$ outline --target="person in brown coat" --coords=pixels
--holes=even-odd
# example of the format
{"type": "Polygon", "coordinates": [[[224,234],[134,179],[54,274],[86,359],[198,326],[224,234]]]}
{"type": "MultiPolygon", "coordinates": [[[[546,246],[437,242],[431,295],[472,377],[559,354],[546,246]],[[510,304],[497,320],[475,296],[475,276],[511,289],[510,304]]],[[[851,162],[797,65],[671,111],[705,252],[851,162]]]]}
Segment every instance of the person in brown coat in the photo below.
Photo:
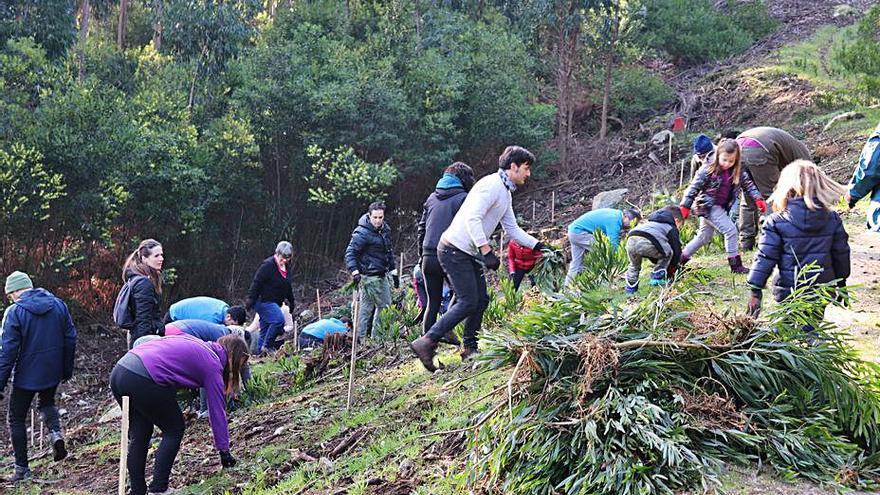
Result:
{"type": "MultiPolygon", "coordinates": [[[[772,127],[755,127],[742,132],[736,139],[742,150],[742,166],[750,174],[762,197],[766,198],[771,195],[777,183],[782,169],[790,163],[798,159],[811,160],[810,152],[803,143],[784,130],[772,127]]],[[[744,194],[740,204],[739,221],[739,231],[742,250],[754,250],[759,223],[759,211],[750,195],[744,194]]]]}

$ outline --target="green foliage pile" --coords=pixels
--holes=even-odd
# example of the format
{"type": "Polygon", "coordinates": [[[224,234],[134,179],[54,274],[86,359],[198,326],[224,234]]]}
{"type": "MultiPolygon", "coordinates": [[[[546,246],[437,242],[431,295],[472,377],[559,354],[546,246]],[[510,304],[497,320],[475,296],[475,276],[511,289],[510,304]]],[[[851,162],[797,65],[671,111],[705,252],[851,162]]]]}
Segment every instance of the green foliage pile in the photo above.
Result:
{"type": "Polygon", "coordinates": [[[673,288],[655,293],[638,303],[617,306],[597,282],[523,315],[507,328],[487,335],[485,357],[494,368],[515,365],[508,397],[485,417],[472,440],[472,483],[491,493],[549,494],[670,494],[685,490],[718,488],[725,463],[762,462],[785,479],[800,477],[831,486],[876,489],[880,480],[880,371],[875,364],[861,361],[836,328],[815,319],[834,296],[833,289],[822,287],[800,291],[761,322],[742,317],[715,314],[673,288]],[[809,338],[801,328],[808,323],[817,329],[809,338]]]}
{"type": "Polygon", "coordinates": [[[698,63],[730,56],[746,50],[757,40],[772,32],[776,27],[776,23],[768,14],[765,3],[761,0],[743,2],[728,0],[717,10],[712,0],[638,0],[632,10],[638,13],[640,26],[636,38],[640,44],[657,52],[667,54],[677,61],[688,63],[698,63]]]}
{"type": "Polygon", "coordinates": [[[857,35],[852,42],[843,44],[833,52],[833,57],[848,73],[859,76],[859,80],[854,90],[864,104],[873,104],[880,99],[880,45],[880,6],[874,5],[858,23],[857,35]]]}

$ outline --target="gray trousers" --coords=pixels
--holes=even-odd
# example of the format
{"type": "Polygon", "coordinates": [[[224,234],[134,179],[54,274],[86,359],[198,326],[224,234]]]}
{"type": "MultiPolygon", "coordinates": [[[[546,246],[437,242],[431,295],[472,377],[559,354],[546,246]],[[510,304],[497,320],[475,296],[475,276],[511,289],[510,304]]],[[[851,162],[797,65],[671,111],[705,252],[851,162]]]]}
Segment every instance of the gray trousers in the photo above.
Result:
{"type": "Polygon", "coordinates": [[[569,285],[577,275],[582,271],[583,265],[583,258],[588,253],[592,246],[595,239],[591,232],[570,232],[568,236],[571,247],[572,257],[568,272],[565,279],[565,285],[569,285]]]}
{"type": "MultiPolygon", "coordinates": [[[[779,159],[774,155],[761,148],[743,148],[742,164],[749,173],[762,196],[766,200],[772,193],[779,179],[783,164],[778,163],[779,159]]],[[[754,248],[759,230],[760,213],[750,195],[743,189],[740,203],[739,224],[739,235],[745,250],[754,248]]]]}
{"type": "Polygon", "coordinates": [[[360,283],[359,306],[357,318],[357,330],[361,338],[365,337],[369,333],[371,337],[376,337],[375,333],[378,326],[380,311],[391,305],[391,295],[390,284],[388,276],[363,276],[360,283]]]}
{"type": "Polygon", "coordinates": [[[710,243],[716,231],[723,235],[725,240],[725,247],[729,258],[738,255],[737,240],[737,228],[724,209],[718,206],[713,206],[707,216],[700,217],[700,224],[699,229],[696,235],[685,247],[682,252],[683,255],[690,257],[702,247],[710,243]]]}
{"type": "Polygon", "coordinates": [[[673,255],[659,252],[649,239],[639,236],[629,236],[626,245],[626,249],[629,261],[629,265],[626,274],[626,284],[630,287],[637,287],[642,263],[644,258],[648,258],[657,260],[652,271],[652,278],[660,280],[665,280],[668,266],[673,255]]]}

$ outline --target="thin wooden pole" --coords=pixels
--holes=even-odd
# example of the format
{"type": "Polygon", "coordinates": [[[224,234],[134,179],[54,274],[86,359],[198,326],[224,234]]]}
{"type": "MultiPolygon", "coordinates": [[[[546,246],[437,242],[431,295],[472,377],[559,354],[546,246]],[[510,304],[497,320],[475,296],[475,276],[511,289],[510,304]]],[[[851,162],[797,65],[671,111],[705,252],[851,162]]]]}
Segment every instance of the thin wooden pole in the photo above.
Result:
{"type": "Polygon", "coordinates": [[[322,319],[321,298],[320,293],[320,289],[316,289],[316,294],[318,313],[318,319],[322,319]]]}
{"type": "Polygon", "coordinates": [[[404,263],[404,254],[402,251],[400,254],[400,260],[398,274],[399,280],[398,278],[399,286],[403,287],[404,283],[404,275],[403,271],[404,263]]]}
{"type": "Polygon", "coordinates": [[[122,419],[120,443],[119,483],[118,490],[118,495],[125,495],[126,479],[127,469],[126,471],[128,449],[129,411],[129,396],[122,396],[122,419]]]}
{"type": "Polygon", "coordinates": [[[294,348],[296,352],[299,352],[300,350],[298,339],[299,334],[298,327],[298,321],[294,319],[294,348]]]}
{"type": "Polygon", "coordinates": [[[671,133],[669,137],[668,158],[668,164],[671,165],[672,163],[672,152],[673,140],[673,136],[671,133]]]}
{"type": "Polygon", "coordinates": [[[31,447],[35,447],[35,411],[32,407],[31,410],[31,447]]]}
{"type": "Polygon", "coordinates": [[[39,447],[39,450],[42,451],[44,444],[44,424],[41,417],[40,424],[39,447]]]}
{"type": "Polygon", "coordinates": [[[354,330],[352,336],[352,341],[350,367],[349,380],[347,396],[346,410],[347,412],[350,408],[352,400],[352,395],[356,363],[357,342],[359,335],[358,322],[359,298],[360,288],[354,290],[353,313],[354,330]]]}
{"type": "Polygon", "coordinates": [[[683,177],[686,161],[686,159],[682,159],[680,170],[680,175],[679,186],[680,188],[683,184],[683,177]]]}
{"type": "Polygon", "coordinates": [[[555,223],[555,195],[556,197],[555,190],[553,192],[552,190],[551,203],[551,224],[555,223]]]}

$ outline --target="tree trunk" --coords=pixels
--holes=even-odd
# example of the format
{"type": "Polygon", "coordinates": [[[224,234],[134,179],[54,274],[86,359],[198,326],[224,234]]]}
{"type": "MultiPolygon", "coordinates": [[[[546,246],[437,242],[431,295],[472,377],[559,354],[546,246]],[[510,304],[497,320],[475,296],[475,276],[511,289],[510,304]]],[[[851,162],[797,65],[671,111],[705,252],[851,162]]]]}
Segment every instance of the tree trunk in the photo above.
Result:
{"type": "Polygon", "coordinates": [[[610,103],[610,98],[612,74],[614,63],[614,58],[619,26],[619,12],[616,6],[612,6],[613,11],[612,23],[609,42],[607,48],[605,64],[605,73],[603,93],[603,101],[599,139],[605,139],[607,135],[608,112],[610,103]]]}
{"type": "Polygon", "coordinates": [[[127,23],[128,0],[120,0],[118,20],[117,31],[117,47],[119,51],[124,51],[125,48],[127,23]]]}
{"type": "Polygon", "coordinates": [[[88,34],[90,18],[90,0],[82,0],[80,7],[80,15],[78,59],[79,65],[79,78],[82,79],[85,73],[85,51],[88,34]]]}
{"type": "Polygon", "coordinates": [[[269,14],[270,18],[274,19],[276,17],[277,11],[278,1],[276,0],[270,0],[269,5],[269,14]]]}
{"type": "Polygon", "coordinates": [[[154,0],[154,11],[155,17],[153,25],[153,34],[152,43],[155,50],[159,52],[161,48],[162,32],[162,13],[163,11],[162,0],[154,0]]]}
{"type": "MultiPolygon", "coordinates": [[[[557,38],[557,89],[558,93],[557,102],[557,131],[560,141],[560,159],[563,169],[568,170],[570,163],[570,142],[572,130],[573,104],[571,87],[577,56],[577,52],[580,30],[579,22],[563,22],[559,23],[557,38]]],[[[564,6],[564,11],[559,13],[559,18],[572,19],[576,16],[577,2],[572,1],[564,6]]]]}
{"type": "Polygon", "coordinates": [[[416,47],[417,51],[421,51],[421,11],[420,4],[419,0],[414,0],[414,17],[416,32],[416,47]]]}

